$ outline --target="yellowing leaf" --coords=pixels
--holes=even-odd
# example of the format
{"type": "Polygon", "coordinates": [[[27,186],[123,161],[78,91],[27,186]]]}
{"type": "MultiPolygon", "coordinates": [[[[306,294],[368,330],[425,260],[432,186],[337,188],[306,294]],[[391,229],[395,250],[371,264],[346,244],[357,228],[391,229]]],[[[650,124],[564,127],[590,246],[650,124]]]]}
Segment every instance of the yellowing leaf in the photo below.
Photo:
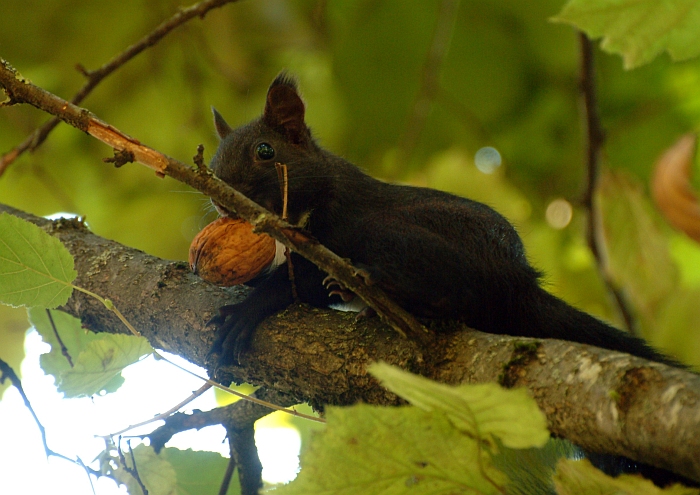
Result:
{"type": "Polygon", "coordinates": [[[690,179],[697,138],[694,134],[687,134],[680,139],[661,156],[657,162],[651,183],[652,196],[656,204],[670,224],[683,232],[696,241],[700,243],[700,204],[697,197],[690,184],[690,179]]]}
{"type": "Polygon", "coordinates": [[[13,306],[38,306],[54,308],[66,303],[72,292],[71,284],[77,274],[74,268],[73,258],[59,240],[49,235],[36,225],[3,212],[0,216],[0,302],[13,306]]]}
{"type": "Polygon", "coordinates": [[[623,286],[642,322],[653,323],[660,306],[677,287],[678,273],[669,251],[667,243],[655,219],[651,214],[652,207],[640,184],[629,176],[607,172],[601,176],[598,197],[601,207],[601,215],[608,259],[608,270],[618,288],[623,286]]]}
{"type": "Polygon", "coordinates": [[[282,495],[319,495],[323,494],[354,495],[378,494],[389,495],[428,493],[476,493],[483,494],[502,493],[502,488],[507,481],[504,475],[493,467],[487,450],[479,448],[479,442],[456,429],[444,414],[437,412],[429,413],[414,407],[387,408],[360,404],[346,408],[328,407],[326,430],[313,437],[309,448],[302,456],[302,469],[296,480],[274,491],[282,495]]]}
{"type": "Polygon", "coordinates": [[[557,471],[554,477],[555,486],[558,495],[607,495],[611,494],[620,495],[700,495],[700,490],[676,485],[663,489],[657,487],[650,481],[635,475],[621,475],[615,478],[609,477],[591,465],[588,460],[577,461],[569,460],[560,460],[557,466],[557,471]]]}
{"type": "Polygon", "coordinates": [[[493,435],[499,438],[505,447],[516,448],[541,447],[545,445],[549,438],[545,417],[525,388],[513,389],[505,389],[494,383],[488,384],[452,386],[435,382],[426,378],[412,374],[385,363],[375,363],[369,369],[370,373],[377,377],[385,387],[423,410],[444,412],[457,428],[482,439],[488,439],[488,435],[493,435]]]}
{"type": "Polygon", "coordinates": [[[136,362],[143,356],[154,351],[145,338],[127,335],[109,334],[102,334],[99,339],[89,343],[84,351],[79,354],[74,366],[60,375],[60,382],[57,389],[68,397],[87,396],[93,395],[104,390],[111,391],[119,386],[123,380],[120,376],[121,371],[127,366],[136,362]]]}
{"type": "Polygon", "coordinates": [[[625,68],[631,69],[649,62],[661,52],[668,51],[674,60],[683,60],[700,55],[700,0],[688,0],[662,1],[656,0],[570,0],[563,9],[553,20],[570,24],[585,32],[592,38],[603,37],[601,47],[608,52],[618,53],[623,56],[625,68]]]}

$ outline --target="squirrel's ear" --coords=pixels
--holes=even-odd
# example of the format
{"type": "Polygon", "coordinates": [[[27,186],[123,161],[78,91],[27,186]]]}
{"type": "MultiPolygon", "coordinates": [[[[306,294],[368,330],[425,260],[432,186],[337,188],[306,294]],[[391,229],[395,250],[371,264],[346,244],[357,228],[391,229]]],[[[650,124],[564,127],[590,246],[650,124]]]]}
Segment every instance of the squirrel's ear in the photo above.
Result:
{"type": "Polygon", "coordinates": [[[273,82],[268,91],[266,103],[263,115],[263,122],[269,126],[283,133],[293,142],[298,144],[305,140],[308,135],[308,130],[304,121],[305,106],[298,93],[295,81],[283,72],[273,82]]]}
{"type": "Polygon", "coordinates": [[[213,106],[212,110],[214,118],[215,127],[220,139],[224,138],[232,132],[233,130],[229,125],[213,106]]]}

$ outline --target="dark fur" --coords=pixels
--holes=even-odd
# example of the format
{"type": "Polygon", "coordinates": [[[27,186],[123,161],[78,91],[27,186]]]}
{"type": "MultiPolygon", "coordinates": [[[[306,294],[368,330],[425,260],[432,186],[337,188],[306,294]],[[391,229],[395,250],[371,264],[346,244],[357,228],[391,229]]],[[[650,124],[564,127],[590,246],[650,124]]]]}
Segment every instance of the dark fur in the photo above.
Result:
{"type": "MultiPolygon", "coordinates": [[[[217,176],[259,204],[280,215],[283,205],[275,162],[287,164],[289,181],[289,220],[294,224],[309,216],[305,228],[326,247],[370,273],[371,279],[405,309],[419,317],[459,320],[476,329],[492,333],[567,340],[598,346],[669,364],[678,364],[638,339],[566,304],[540,287],[538,271],[529,265],[518,233],[504,217],[484,204],[432,189],[389,184],[374,179],[349,162],[319,147],[304,122],[304,106],[293,80],[282,73],[270,86],[263,117],[233,130],[215,110],[215,124],[222,141],[210,165],[217,176]],[[259,161],[254,149],[261,142],[270,144],[277,151],[273,160],[259,161]]],[[[243,303],[221,308],[219,337],[214,347],[224,365],[234,361],[246,350],[258,322],[294,302],[286,266],[281,266],[263,280],[243,303]]],[[[321,307],[340,300],[336,295],[330,298],[321,283],[325,275],[305,259],[293,254],[297,289],[301,300],[321,307]]]]}
{"type": "MultiPolygon", "coordinates": [[[[420,317],[457,319],[476,329],[492,333],[570,340],[629,353],[660,362],[673,362],[641,341],[573,308],[539,287],[539,274],[527,261],[522,243],[516,231],[504,217],[484,204],[432,189],[390,184],[374,179],[349,162],[319,147],[304,122],[304,107],[293,80],[282,74],[271,84],[264,113],[261,118],[234,130],[215,112],[215,119],[221,142],[210,166],[217,176],[259,204],[279,214],[283,207],[275,161],[288,166],[290,223],[297,223],[310,212],[309,221],[305,226],[323,245],[370,273],[372,280],[408,311],[420,317]],[[269,143],[277,151],[273,160],[261,161],[255,155],[255,147],[262,142],[269,143]]],[[[247,347],[253,328],[264,317],[292,303],[291,290],[286,277],[286,267],[282,268],[249,297],[257,303],[244,302],[245,312],[260,305],[260,298],[270,300],[265,311],[258,311],[243,324],[231,320],[232,332],[221,341],[225,363],[247,347]]],[[[320,283],[324,276],[309,263],[295,261],[301,301],[321,306],[329,304],[328,293],[320,283]]],[[[236,319],[243,316],[243,306],[236,319]]]]}

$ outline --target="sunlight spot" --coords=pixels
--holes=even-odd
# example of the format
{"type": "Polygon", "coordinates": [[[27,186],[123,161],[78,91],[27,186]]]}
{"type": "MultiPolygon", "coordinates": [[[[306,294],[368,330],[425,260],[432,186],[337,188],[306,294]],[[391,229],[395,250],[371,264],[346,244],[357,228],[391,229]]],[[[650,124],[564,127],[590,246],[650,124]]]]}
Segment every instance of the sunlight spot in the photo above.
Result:
{"type": "Polygon", "coordinates": [[[476,152],[474,159],[475,166],[483,173],[488,174],[492,173],[501,165],[502,161],[500,153],[494,147],[483,147],[476,152]]]}
{"type": "Polygon", "coordinates": [[[43,217],[50,220],[58,220],[62,218],[68,219],[77,218],[80,216],[74,213],[64,212],[59,212],[43,217]]]}
{"type": "Polygon", "coordinates": [[[564,199],[556,199],[547,206],[545,217],[550,226],[556,229],[563,229],[571,222],[573,214],[573,209],[571,204],[564,199]]]}
{"type": "Polygon", "coordinates": [[[296,429],[287,427],[278,427],[274,428],[260,427],[255,430],[255,440],[263,470],[262,476],[264,481],[271,483],[286,483],[295,479],[299,470],[299,456],[301,444],[301,437],[296,429]]]}

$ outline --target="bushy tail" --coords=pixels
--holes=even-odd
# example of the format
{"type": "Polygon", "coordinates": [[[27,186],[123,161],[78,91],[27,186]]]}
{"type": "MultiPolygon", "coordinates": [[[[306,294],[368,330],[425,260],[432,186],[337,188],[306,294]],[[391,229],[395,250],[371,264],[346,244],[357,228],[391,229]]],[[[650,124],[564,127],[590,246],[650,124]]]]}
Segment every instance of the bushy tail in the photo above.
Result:
{"type": "Polygon", "coordinates": [[[643,340],[611,326],[584,312],[576,309],[539,287],[534,301],[524,301],[527,307],[520,307],[528,316],[526,320],[530,331],[533,336],[566,340],[595,346],[607,349],[626,353],[646,359],[678,367],[683,367],[680,363],[654,349],[643,340]]]}

